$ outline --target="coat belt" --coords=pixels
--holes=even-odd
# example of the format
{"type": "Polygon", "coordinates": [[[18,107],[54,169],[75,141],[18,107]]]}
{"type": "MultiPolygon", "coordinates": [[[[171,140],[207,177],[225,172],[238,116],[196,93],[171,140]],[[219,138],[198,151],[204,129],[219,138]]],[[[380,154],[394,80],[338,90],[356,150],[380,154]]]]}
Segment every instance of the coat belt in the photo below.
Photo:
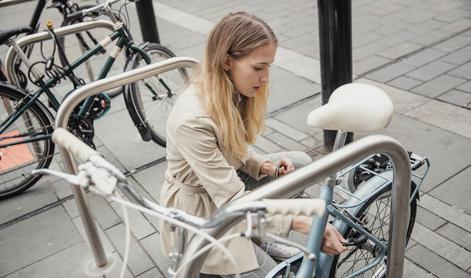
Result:
{"type": "Polygon", "coordinates": [[[167,182],[171,184],[175,184],[179,186],[181,190],[191,193],[205,193],[207,192],[203,187],[190,185],[184,184],[174,177],[167,177],[167,182]]]}

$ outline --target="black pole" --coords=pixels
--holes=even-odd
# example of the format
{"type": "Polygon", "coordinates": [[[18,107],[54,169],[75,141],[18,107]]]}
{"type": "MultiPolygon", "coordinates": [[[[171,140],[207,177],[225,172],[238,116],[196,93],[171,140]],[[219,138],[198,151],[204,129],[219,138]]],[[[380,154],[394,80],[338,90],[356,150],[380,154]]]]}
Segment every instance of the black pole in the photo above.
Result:
{"type": "MultiPolygon", "coordinates": [[[[352,39],[351,34],[352,30],[351,23],[351,0],[318,0],[319,36],[321,77],[322,97],[322,104],[326,104],[335,89],[344,84],[352,82],[352,39]]],[[[324,147],[326,151],[331,151],[335,140],[336,131],[330,130],[324,130],[324,147]]],[[[353,140],[353,133],[348,133],[346,144],[353,140]]]]}
{"type": "Polygon", "coordinates": [[[136,2],[136,7],[143,39],[144,42],[155,42],[160,44],[160,40],[158,32],[156,20],[154,12],[152,0],[140,0],[136,2]]]}

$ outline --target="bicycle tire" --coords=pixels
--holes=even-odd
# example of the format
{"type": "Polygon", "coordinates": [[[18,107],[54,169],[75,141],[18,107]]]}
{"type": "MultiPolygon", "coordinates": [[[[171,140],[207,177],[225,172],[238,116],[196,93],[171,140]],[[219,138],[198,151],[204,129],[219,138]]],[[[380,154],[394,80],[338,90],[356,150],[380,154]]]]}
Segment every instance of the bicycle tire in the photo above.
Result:
{"type": "MultiPolygon", "coordinates": [[[[133,83],[129,84],[125,90],[125,98],[128,110],[135,124],[140,130],[144,140],[152,140],[164,148],[166,146],[165,125],[172,107],[181,92],[186,88],[188,80],[188,73],[185,68],[180,69],[165,73],[133,83]],[[143,135],[142,129],[145,129],[146,135],[143,135]]],[[[155,43],[149,43],[143,49],[152,58],[152,63],[164,60],[168,58],[175,57],[175,54],[165,47],[155,43]]],[[[134,55],[130,63],[133,70],[147,64],[141,55],[134,55]]]]}
{"type": "MultiPolygon", "coordinates": [[[[389,215],[392,186],[389,185],[366,201],[357,211],[357,212],[354,216],[366,223],[365,227],[371,231],[376,236],[386,241],[389,234],[389,215]],[[375,210],[382,214],[384,209],[383,217],[374,217],[374,221],[371,221],[372,226],[369,226],[368,219],[372,216],[369,211],[375,203],[377,201],[381,201],[385,209],[377,208],[375,210]],[[387,226],[386,230],[383,230],[383,225],[381,225],[384,219],[384,226],[387,226]],[[378,223],[381,223],[379,227],[374,225],[378,223]]],[[[374,259],[374,254],[364,249],[355,247],[342,254],[334,256],[329,277],[343,277],[361,268],[374,259]],[[353,255],[354,260],[350,260],[353,255]],[[342,265],[338,265],[340,260],[342,265]],[[354,261],[356,257],[358,261],[354,261]],[[359,262],[359,265],[355,264],[359,262]]],[[[414,226],[417,208],[417,198],[414,198],[410,203],[408,227],[406,233],[406,244],[409,240],[414,226]]],[[[385,266],[385,261],[377,265],[372,269],[356,277],[371,277],[374,273],[378,274],[382,267],[385,266]]],[[[348,227],[343,234],[344,238],[348,240],[354,232],[351,227],[348,227]]],[[[412,181],[411,188],[411,192],[413,192],[416,186],[412,181]]],[[[378,277],[385,277],[385,275],[382,271],[378,277]]]]}
{"type": "MultiPolygon", "coordinates": [[[[34,169],[45,168],[49,167],[53,157],[54,151],[54,145],[50,136],[43,140],[10,146],[2,148],[1,147],[13,142],[19,138],[26,138],[24,135],[29,132],[46,135],[51,135],[53,131],[53,123],[52,116],[47,108],[41,102],[36,101],[4,132],[0,136],[0,200],[12,197],[26,190],[35,184],[41,177],[41,175],[34,175],[30,172],[34,169]]],[[[10,85],[0,84],[0,118],[5,119],[7,114],[18,108],[20,103],[28,96],[10,85]]]]}

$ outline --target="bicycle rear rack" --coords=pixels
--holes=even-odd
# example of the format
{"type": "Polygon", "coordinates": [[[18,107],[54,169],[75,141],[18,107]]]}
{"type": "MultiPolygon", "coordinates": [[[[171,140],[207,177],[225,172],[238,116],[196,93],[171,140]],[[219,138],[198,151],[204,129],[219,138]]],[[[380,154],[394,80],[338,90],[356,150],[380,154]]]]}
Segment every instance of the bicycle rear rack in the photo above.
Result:
{"type": "MultiPolygon", "coordinates": [[[[391,137],[380,135],[373,135],[356,141],[288,175],[273,181],[266,185],[245,195],[236,201],[237,203],[260,200],[266,198],[286,198],[310,186],[321,179],[339,171],[363,159],[376,153],[383,153],[389,156],[394,166],[394,182],[392,194],[391,225],[389,238],[391,239],[391,251],[388,255],[388,270],[387,277],[402,277],[406,239],[406,216],[408,207],[411,178],[411,169],[408,155],[400,143],[391,137]]],[[[127,84],[180,67],[193,67],[199,62],[195,59],[178,57],[170,59],[87,84],[72,93],[59,108],[56,119],[55,127],[66,128],[70,116],[75,106],[89,96],[127,84]]],[[[94,221],[84,199],[83,192],[73,186],[73,191],[92,250],[97,266],[102,267],[107,264],[102,245],[97,233],[94,221]]],[[[232,224],[243,219],[238,216],[228,217],[221,225],[209,231],[210,235],[217,238],[229,229],[232,224]]],[[[209,243],[203,239],[193,238],[188,244],[183,261],[209,243]]],[[[205,254],[198,258],[195,263],[183,269],[181,277],[196,277],[205,258],[205,254]]],[[[76,174],[76,166],[73,156],[64,149],[58,148],[62,157],[67,171],[72,174],[76,174]]],[[[308,265],[304,263],[300,270],[301,277],[309,277],[314,265],[308,265]]]]}

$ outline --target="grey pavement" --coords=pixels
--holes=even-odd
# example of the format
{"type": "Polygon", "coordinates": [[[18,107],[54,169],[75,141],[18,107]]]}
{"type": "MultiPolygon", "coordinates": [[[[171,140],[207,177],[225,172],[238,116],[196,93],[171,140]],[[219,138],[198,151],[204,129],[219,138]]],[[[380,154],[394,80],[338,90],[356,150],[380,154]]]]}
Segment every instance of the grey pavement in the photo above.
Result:
{"type": "MultiPolygon", "coordinates": [[[[353,68],[355,81],[373,84],[382,88],[391,96],[395,106],[395,114],[389,127],[379,132],[396,138],[409,150],[430,158],[432,167],[421,189],[417,221],[406,254],[404,277],[471,277],[471,156],[471,0],[353,0],[352,5],[353,35],[353,68]]],[[[255,14],[266,20],[278,36],[280,44],[271,74],[271,91],[266,131],[258,138],[254,148],[263,153],[291,150],[304,150],[314,157],[321,157],[322,131],[308,126],[305,120],[308,113],[320,105],[320,80],[317,11],[316,1],[308,0],[293,1],[271,0],[249,1],[220,1],[160,0],[153,1],[162,42],[179,56],[202,58],[206,35],[218,19],[230,11],[244,10],[255,14]]],[[[52,178],[46,178],[20,196],[0,202],[0,277],[86,277],[85,265],[92,259],[79,214],[68,186],[65,182],[52,178]]],[[[157,201],[166,165],[165,161],[144,169],[139,168],[148,163],[162,160],[166,151],[152,142],[143,143],[129,118],[122,98],[113,99],[113,108],[107,116],[96,122],[97,145],[105,157],[124,171],[130,172],[129,181],[145,196],[157,201]]],[[[158,221],[146,215],[131,211],[131,250],[126,277],[164,277],[169,263],[162,255],[160,249],[158,221]]],[[[105,277],[118,277],[123,255],[124,228],[120,206],[89,194],[88,200],[93,211],[106,252],[116,263],[112,271],[105,277]]],[[[14,6],[0,8],[0,29],[28,23],[34,3],[30,2],[14,6]]],[[[141,38],[135,8],[130,4],[131,30],[138,42],[141,38]]],[[[42,22],[49,18],[59,20],[59,16],[49,9],[42,17],[42,22]]],[[[70,90],[65,81],[56,87],[60,96],[70,90]]],[[[56,156],[53,168],[61,169],[60,157],[56,156]]],[[[92,65],[97,69],[103,59],[103,55],[92,65]]],[[[118,73],[123,66],[122,61],[112,71],[118,73]]],[[[6,47],[0,47],[0,57],[5,57],[6,47]]],[[[72,39],[67,49],[77,48],[72,39]]],[[[103,35],[104,31],[96,31],[96,36],[103,35]]],[[[368,135],[357,133],[356,138],[368,135]]]]}

